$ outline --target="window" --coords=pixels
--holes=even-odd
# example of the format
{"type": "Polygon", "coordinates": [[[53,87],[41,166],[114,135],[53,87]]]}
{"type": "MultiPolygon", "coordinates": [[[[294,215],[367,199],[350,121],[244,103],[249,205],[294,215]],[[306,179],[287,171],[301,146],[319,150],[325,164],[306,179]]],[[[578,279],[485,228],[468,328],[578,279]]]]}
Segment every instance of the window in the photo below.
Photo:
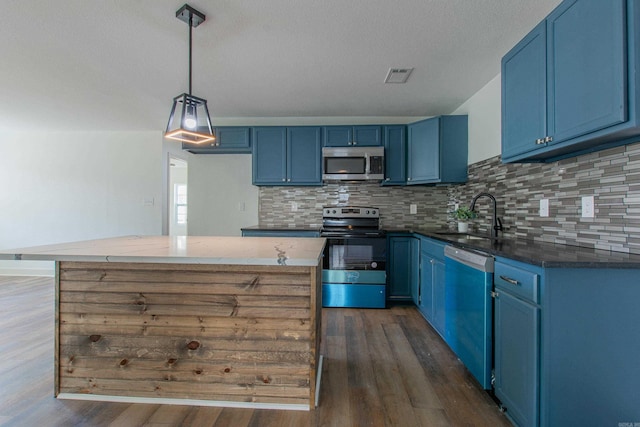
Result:
{"type": "Polygon", "coordinates": [[[175,220],[177,224],[183,225],[187,223],[187,184],[174,184],[174,196],[175,216],[175,220]]]}

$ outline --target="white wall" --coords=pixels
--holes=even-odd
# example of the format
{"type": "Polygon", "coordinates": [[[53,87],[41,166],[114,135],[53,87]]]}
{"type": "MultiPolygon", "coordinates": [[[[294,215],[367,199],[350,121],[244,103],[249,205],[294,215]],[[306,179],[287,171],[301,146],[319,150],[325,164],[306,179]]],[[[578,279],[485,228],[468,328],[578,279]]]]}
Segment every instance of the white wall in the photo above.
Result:
{"type": "Polygon", "coordinates": [[[499,74],[451,114],[467,114],[469,117],[469,145],[468,164],[472,164],[485,159],[493,157],[501,153],[501,75],[499,74]]]}
{"type": "Polygon", "coordinates": [[[190,155],[188,161],[188,235],[206,235],[239,236],[241,227],[258,225],[258,187],[251,185],[252,173],[251,154],[223,154],[221,155],[190,155]],[[245,210],[240,210],[242,205],[245,210]]]}
{"type": "MultiPolygon", "coordinates": [[[[135,234],[159,235],[162,230],[162,194],[163,190],[162,171],[162,132],[2,132],[0,136],[0,181],[2,188],[0,195],[0,250],[61,242],[135,234]]],[[[2,262],[0,268],[14,268],[16,263],[2,262]]]]}

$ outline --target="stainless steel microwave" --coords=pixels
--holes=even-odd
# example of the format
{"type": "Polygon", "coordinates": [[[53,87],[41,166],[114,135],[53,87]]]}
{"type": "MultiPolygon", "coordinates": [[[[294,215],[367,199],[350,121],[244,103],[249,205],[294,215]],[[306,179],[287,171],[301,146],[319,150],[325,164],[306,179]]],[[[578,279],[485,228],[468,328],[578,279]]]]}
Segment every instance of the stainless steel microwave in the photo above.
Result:
{"type": "Polygon", "coordinates": [[[322,149],[323,159],[323,180],[384,180],[384,147],[325,147],[322,149]]]}

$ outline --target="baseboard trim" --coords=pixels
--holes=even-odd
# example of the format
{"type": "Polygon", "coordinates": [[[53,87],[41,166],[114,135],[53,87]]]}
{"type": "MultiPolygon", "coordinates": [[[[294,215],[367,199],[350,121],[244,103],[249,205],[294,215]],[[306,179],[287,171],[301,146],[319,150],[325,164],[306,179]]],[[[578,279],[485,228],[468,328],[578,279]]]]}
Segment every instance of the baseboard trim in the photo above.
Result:
{"type": "Polygon", "coordinates": [[[222,407],[256,409],[272,409],[287,410],[310,411],[309,405],[297,404],[286,404],[268,403],[246,402],[222,401],[216,401],[192,399],[160,398],[119,396],[67,393],[66,393],[59,393],[57,399],[98,401],[122,403],[136,403],[177,405],[201,406],[222,407]]]}

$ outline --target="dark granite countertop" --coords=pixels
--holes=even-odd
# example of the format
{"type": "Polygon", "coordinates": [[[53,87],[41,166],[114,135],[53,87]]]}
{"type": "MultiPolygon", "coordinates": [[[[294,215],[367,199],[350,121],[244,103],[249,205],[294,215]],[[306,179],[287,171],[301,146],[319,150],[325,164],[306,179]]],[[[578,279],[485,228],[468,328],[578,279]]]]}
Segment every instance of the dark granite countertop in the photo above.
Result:
{"type": "Polygon", "coordinates": [[[319,225],[299,226],[283,224],[267,224],[265,225],[257,225],[245,227],[242,227],[241,230],[250,230],[273,231],[307,231],[320,232],[321,226],[319,225]]]}
{"type": "Polygon", "coordinates": [[[466,235],[453,232],[449,230],[435,229],[405,229],[401,230],[387,229],[387,232],[397,232],[414,233],[431,238],[463,248],[475,250],[518,261],[547,268],[620,268],[629,269],[640,268],[640,255],[590,248],[534,241],[520,238],[502,238],[497,240],[470,238],[466,235]]]}
{"type": "MultiPolygon", "coordinates": [[[[471,238],[464,234],[458,234],[451,230],[428,228],[402,229],[384,228],[387,233],[404,233],[415,234],[434,239],[463,248],[479,251],[493,255],[547,268],[607,268],[640,269],[640,255],[583,247],[542,242],[519,238],[502,238],[498,240],[471,238]]],[[[242,230],[299,231],[320,231],[321,226],[292,226],[284,224],[245,226],[242,230]]]]}

